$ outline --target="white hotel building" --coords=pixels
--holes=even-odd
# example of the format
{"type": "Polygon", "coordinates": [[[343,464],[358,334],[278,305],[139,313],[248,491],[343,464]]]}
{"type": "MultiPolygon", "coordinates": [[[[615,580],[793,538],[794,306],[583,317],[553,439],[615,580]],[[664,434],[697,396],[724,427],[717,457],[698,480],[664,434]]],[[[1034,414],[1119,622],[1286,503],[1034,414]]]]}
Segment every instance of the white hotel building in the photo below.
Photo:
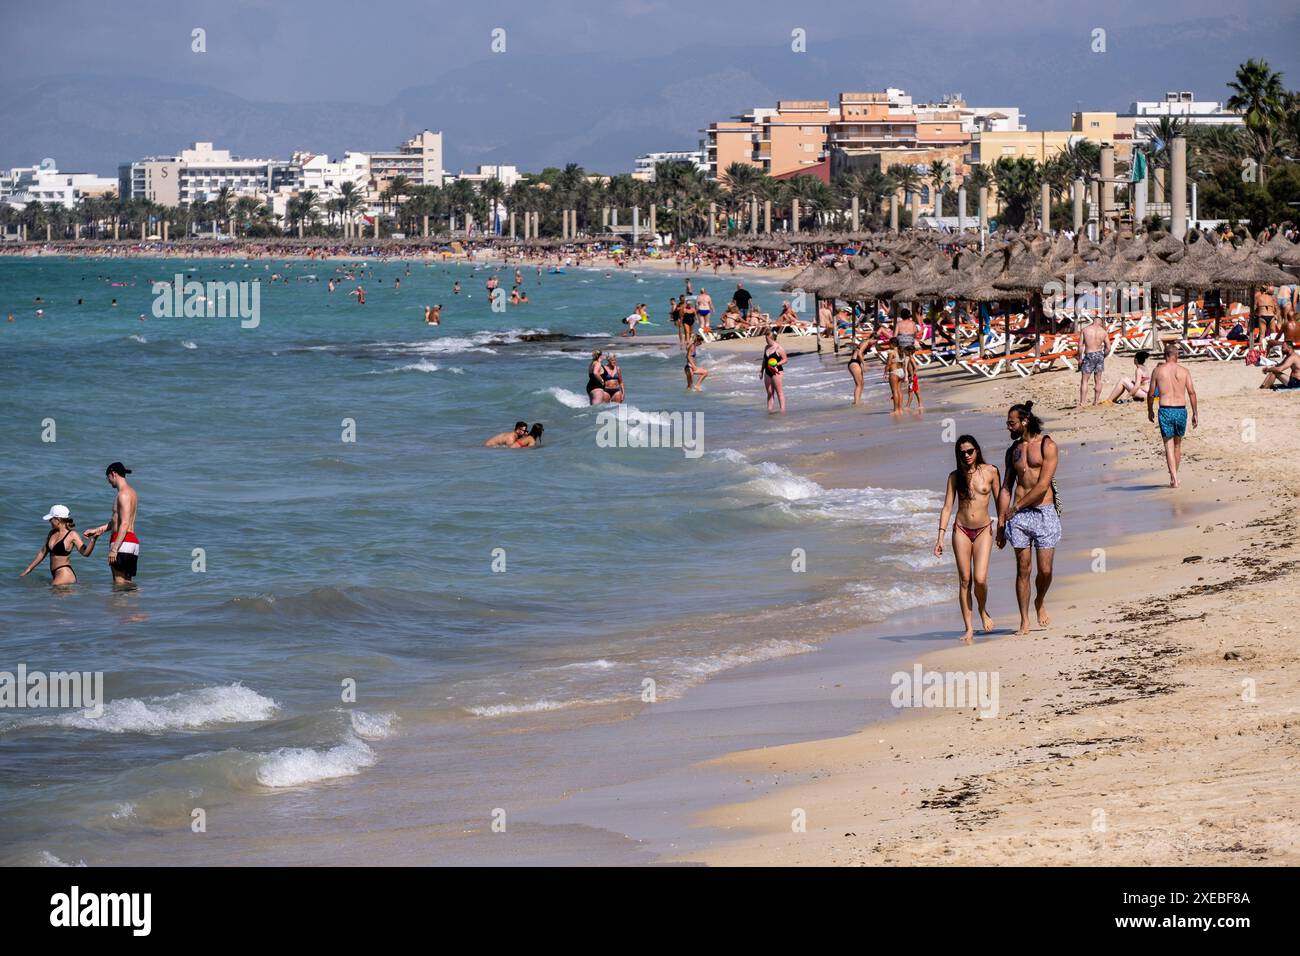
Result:
{"type": "Polygon", "coordinates": [[[47,157],[37,166],[14,168],[0,172],[0,202],[21,210],[30,202],[74,208],[81,199],[103,196],[118,189],[118,180],[89,173],[68,173],[59,171],[54,160],[47,157]]]}

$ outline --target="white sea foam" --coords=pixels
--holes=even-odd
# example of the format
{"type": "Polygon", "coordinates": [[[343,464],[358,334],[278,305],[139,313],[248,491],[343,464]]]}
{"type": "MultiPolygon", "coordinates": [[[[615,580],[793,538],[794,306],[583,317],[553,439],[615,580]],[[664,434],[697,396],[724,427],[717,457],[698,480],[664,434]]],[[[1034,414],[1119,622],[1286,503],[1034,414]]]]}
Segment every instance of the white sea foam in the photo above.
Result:
{"type": "Polygon", "coordinates": [[[825,489],[812,480],[797,475],[782,466],[769,462],[760,462],[756,467],[761,474],[747,483],[748,488],[761,494],[779,498],[789,501],[796,501],[818,497],[825,494],[825,489]]]}
{"type": "Polygon", "coordinates": [[[552,700],[540,700],[529,703],[523,704],[504,704],[481,706],[473,706],[465,708],[470,715],[481,717],[494,717],[559,710],[582,702],[580,701],[561,702],[552,700]]]}
{"type": "Polygon", "coordinates": [[[781,639],[771,639],[756,645],[751,646],[739,645],[697,660],[670,662],[670,671],[690,680],[698,680],[723,671],[750,664],[816,651],[816,645],[804,641],[781,639]]]}
{"type": "Polygon", "coordinates": [[[561,387],[553,386],[535,394],[549,394],[562,404],[570,408],[581,408],[590,407],[590,398],[561,387]]]}
{"type": "Polygon", "coordinates": [[[139,343],[143,344],[147,343],[147,339],[142,335],[132,334],[134,335],[129,336],[130,339],[139,343]]]}
{"type": "Polygon", "coordinates": [[[363,740],[380,740],[389,737],[398,718],[395,714],[390,713],[370,714],[363,711],[354,710],[349,712],[351,726],[353,731],[363,740]]]}
{"type": "Polygon", "coordinates": [[[256,772],[257,783],[275,789],[300,786],[325,780],[356,775],[376,762],[375,752],[361,739],[351,736],[345,741],[327,750],[318,750],[307,748],[281,748],[261,756],[256,772]]]}
{"type": "Polygon", "coordinates": [[[185,340],[181,342],[182,347],[189,350],[194,350],[198,348],[197,344],[194,342],[189,340],[185,340]]]}
{"type": "Polygon", "coordinates": [[[930,582],[912,582],[893,585],[887,588],[881,588],[866,582],[855,582],[846,585],[846,589],[866,610],[881,615],[891,615],[904,610],[945,602],[953,598],[954,590],[951,585],[945,586],[930,582]]]}
{"type": "Polygon", "coordinates": [[[89,711],[34,718],[27,722],[28,726],[56,726],[113,733],[135,733],[158,734],[180,730],[190,730],[213,725],[264,721],[273,716],[278,709],[276,702],[238,684],[217,687],[205,687],[161,697],[141,699],[123,698],[105,703],[101,717],[90,716],[89,711]]]}
{"type": "Polygon", "coordinates": [[[422,360],[418,362],[401,366],[395,368],[373,371],[368,374],[389,374],[407,371],[430,372],[437,372],[442,368],[435,363],[427,360],[422,360]]]}
{"type": "Polygon", "coordinates": [[[36,866],[51,867],[86,867],[87,865],[83,860],[76,863],[66,863],[54,854],[48,851],[42,850],[37,855],[35,863],[36,866]]]}

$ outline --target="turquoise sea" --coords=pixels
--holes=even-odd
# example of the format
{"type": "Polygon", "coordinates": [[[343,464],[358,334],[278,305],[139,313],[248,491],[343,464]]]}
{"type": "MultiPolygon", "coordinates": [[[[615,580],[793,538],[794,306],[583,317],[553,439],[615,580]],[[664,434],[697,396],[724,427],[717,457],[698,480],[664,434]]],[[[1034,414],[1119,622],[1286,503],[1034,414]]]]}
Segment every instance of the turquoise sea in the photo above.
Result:
{"type": "MultiPolygon", "coordinates": [[[[949,597],[949,570],[926,556],[939,495],[918,487],[827,488],[780,462],[851,394],[844,367],[809,355],[792,361],[788,376],[789,416],[768,416],[753,356],[703,349],[711,375],[702,394],[687,393],[665,302],[683,288],[681,275],[570,268],[564,275],[522,270],[530,304],[492,312],[483,285],[493,266],[370,261],[361,277],[367,304],[325,284],[349,265],[323,262],[1,258],[0,353],[1,541],[11,571],[0,593],[0,669],[103,671],[107,703],[101,717],[65,710],[0,710],[0,863],[229,862],[245,858],[221,840],[182,843],[196,816],[257,821],[263,838],[330,834],[327,806],[372,798],[385,769],[425,761],[420,821],[449,833],[473,828],[510,788],[527,789],[529,763],[545,752],[548,771],[586,759],[542,746],[552,728],[623,718],[745,664],[811,652],[831,632],[949,597]],[[123,460],[140,497],[138,588],[114,592],[101,551],[74,559],[79,585],[55,594],[44,566],[18,580],[47,531],[40,518],[55,503],[67,505],[81,530],[105,522],[113,499],[103,468],[123,460]],[[582,391],[591,348],[618,351],[631,408],[650,414],[702,413],[703,449],[600,447],[597,415],[582,391]],[[180,273],[199,281],[259,281],[260,323],[245,329],[237,318],[154,318],[152,284],[180,273]],[[481,448],[482,440],[519,419],[546,425],[542,448],[520,451],[481,448]],[[654,321],[635,339],[619,338],[620,320],[644,300],[654,321]],[[422,323],[424,305],[444,304],[441,327],[422,323]]],[[[745,282],[764,308],[780,308],[777,282],[745,282]]],[[[723,303],[736,279],[692,276],[723,303]]],[[[883,402],[873,377],[866,401],[883,402]]]]}

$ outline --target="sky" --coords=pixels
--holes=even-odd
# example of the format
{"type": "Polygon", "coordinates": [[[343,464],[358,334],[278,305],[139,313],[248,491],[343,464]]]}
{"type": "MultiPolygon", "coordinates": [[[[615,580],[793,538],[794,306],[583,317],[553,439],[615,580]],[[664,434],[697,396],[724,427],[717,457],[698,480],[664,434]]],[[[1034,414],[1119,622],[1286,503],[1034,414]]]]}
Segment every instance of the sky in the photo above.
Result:
{"type": "Polygon", "coordinates": [[[902,86],[919,101],[962,92],[975,105],[1020,107],[1030,129],[1065,129],[1075,108],[1125,110],[1134,99],[1160,99],[1166,90],[1194,90],[1201,99],[1221,99],[1234,68],[1248,56],[1266,55],[1290,88],[1300,87],[1300,5],[1293,0],[1098,0],[1086,4],[1064,0],[826,0],[804,5],[786,0],[566,0],[486,0],[457,4],[431,0],[312,0],[50,0],[19,6],[16,0],[0,0],[0,166],[25,165],[53,155],[64,169],[111,171],[122,161],[175,151],[201,138],[248,156],[391,147],[422,127],[443,131],[449,170],[498,161],[532,169],[573,160],[607,172],[627,170],[642,151],[695,148],[703,124],[782,99],[833,99],[838,92],[902,86]],[[1094,56],[1097,31],[1106,31],[1107,56],[1094,56]],[[804,56],[794,50],[793,32],[804,38],[804,56]]]}
{"type": "Polygon", "coordinates": [[[348,0],[190,0],[50,0],[22,6],[3,0],[8,8],[0,41],[0,84],[69,72],[155,77],[210,86],[252,99],[298,102],[329,100],[381,103],[447,69],[477,63],[492,69],[492,30],[505,30],[506,53],[636,56],[673,52],[702,43],[755,48],[789,48],[792,29],[805,29],[809,46],[850,32],[884,42],[897,35],[917,39],[941,55],[945,34],[986,38],[989,57],[1015,57],[1018,36],[1076,23],[1083,43],[1095,28],[1116,30],[1221,15],[1227,10],[1267,32],[1271,18],[1296,11],[1294,0],[1167,0],[1072,2],[1067,0],[850,2],[827,0],[807,5],[775,0],[567,0],[561,4],[528,0],[481,0],[462,4],[425,0],[389,0],[371,5],[348,0]],[[205,29],[207,53],[192,53],[192,29],[205,29]]]}

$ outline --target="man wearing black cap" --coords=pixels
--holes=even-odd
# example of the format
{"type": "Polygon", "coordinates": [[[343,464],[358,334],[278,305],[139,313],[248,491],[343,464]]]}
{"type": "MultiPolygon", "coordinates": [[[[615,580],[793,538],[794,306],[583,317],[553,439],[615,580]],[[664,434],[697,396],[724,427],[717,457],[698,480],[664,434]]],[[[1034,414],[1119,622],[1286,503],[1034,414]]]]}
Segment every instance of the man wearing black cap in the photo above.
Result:
{"type": "Polygon", "coordinates": [[[136,492],[128,483],[125,476],[132,472],[120,462],[114,462],[106,468],[106,478],[117,493],[110,520],[107,524],[86,531],[85,536],[94,539],[111,528],[108,560],[113,576],[115,585],[129,585],[137,573],[139,541],[134,532],[138,501],[136,492]]]}

